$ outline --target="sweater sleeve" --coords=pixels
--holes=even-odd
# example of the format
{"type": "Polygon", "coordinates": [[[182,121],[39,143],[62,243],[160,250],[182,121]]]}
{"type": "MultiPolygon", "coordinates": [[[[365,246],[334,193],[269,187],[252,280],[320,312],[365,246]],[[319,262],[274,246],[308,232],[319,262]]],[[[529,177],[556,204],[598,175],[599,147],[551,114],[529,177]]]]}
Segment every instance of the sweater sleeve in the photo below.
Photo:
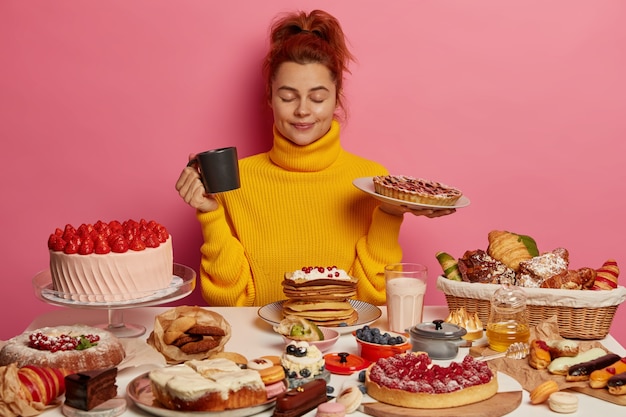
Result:
{"type": "Polygon", "coordinates": [[[356,248],[357,257],[352,268],[352,274],[359,279],[357,289],[357,298],[376,305],[380,305],[386,303],[384,269],[385,265],[400,262],[402,258],[402,250],[399,244],[398,240],[403,217],[391,215],[384,212],[378,206],[373,212],[371,225],[367,234],[358,240],[356,248]]]}
{"type": "Polygon", "coordinates": [[[251,269],[242,244],[233,234],[226,219],[223,207],[220,205],[217,210],[205,213],[197,212],[197,217],[200,223],[204,241],[201,248],[200,280],[203,298],[209,305],[232,306],[251,306],[255,297],[255,292],[251,269]]]}

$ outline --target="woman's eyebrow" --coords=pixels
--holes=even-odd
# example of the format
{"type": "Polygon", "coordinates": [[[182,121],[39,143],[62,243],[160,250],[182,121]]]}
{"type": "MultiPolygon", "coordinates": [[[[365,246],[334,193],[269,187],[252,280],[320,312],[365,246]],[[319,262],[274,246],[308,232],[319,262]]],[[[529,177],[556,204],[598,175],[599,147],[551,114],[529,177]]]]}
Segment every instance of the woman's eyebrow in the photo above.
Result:
{"type": "MultiPolygon", "coordinates": [[[[299,92],[296,88],[288,86],[282,86],[278,88],[279,91],[283,90],[297,93],[299,92]]],[[[308,92],[321,91],[319,90],[329,91],[327,87],[323,86],[316,86],[318,87],[314,87],[308,90],[308,92]]]]}

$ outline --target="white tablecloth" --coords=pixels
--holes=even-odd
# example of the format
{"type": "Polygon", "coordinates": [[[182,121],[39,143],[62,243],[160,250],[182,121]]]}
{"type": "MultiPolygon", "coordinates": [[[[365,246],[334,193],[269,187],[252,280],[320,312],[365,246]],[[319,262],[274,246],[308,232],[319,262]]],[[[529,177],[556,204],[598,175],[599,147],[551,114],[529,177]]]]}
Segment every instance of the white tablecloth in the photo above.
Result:
{"type": "MultiPolygon", "coordinates": [[[[232,325],[232,336],[226,346],[226,350],[238,352],[250,359],[265,355],[279,355],[284,345],[282,337],[274,332],[271,326],[258,316],[258,307],[212,307],[210,309],[222,315],[232,325]]],[[[81,323],[91,325],[107,323],[108,318],[106,310],[63,308],[37,317],[29,326],[27,330],[33,330],[41,327],[81,323]]],[[[575,393],[579,399],[579,409],[576,415],[622,415],[626,408],[579,393],[575,393]]],[[[167,307],[145,307],[121,310],[116,313],[123,313],[124,323],[136,324],[146,327],[147,331],[140,339],[145,340],[152,328],[155,316],[168,309],[167,307]]],[[[507,416],[556,416],[557,414],[549,410],[546,404],[530,405],[528,392],[524,391],[521,405],[507,416]]],[[[147,364],[136,368],[123,369],[118,376],[118,395],[125,396],[127,384],[137,376],[157,366],[147,364]]],[[[341,336],[330,352],[345,352],[357,354],[357,346],[353,336],[348,334],[341,336]]],[[[424,322],[447,317],[447,306],[426,306],[424,313],[424,322]]],[[[357,374],[350,376],[332,375],[330,384],[337,395],[344,384],[356,383],[357,374]]],[[[622,356],[626,356],[626,349],[618,344],[613,337],[609,336],[601,342],[610,350],[622,356]]],[[[146,416],[150,415],[130,402],[124,416],[146,416]]],[[[386,330],[386,310],[382,307],[382,316],[371,325],[386,330]]],[[[62,416],[60,407],[43,412],[42,417],[62,416]]],[[[460,348],[458,359],[468,354],[468,348],[460,348]]],[[[268,417],[272,413],[269,411],[256,415],[260,417],[268,417]]],[[[351,415],[357,417],[365,415],[357,412],[351,415]]],[[[305,415],[309,417],[314,416],[314,410],[305,415]]]]}

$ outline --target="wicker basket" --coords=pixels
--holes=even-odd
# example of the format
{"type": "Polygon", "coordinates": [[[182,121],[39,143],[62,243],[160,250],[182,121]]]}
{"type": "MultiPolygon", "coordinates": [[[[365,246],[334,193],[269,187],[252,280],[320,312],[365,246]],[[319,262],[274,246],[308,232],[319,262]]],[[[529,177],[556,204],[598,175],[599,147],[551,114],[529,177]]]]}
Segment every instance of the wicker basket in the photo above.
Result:
{"type": "MultiPolygon", "coordinates": [[[[528,296],[527,307],[530,325],[534,326],[551,317],[556,315],[559,325],[559,332],[562,337],[577,339],[603,339],[609,332],[613,318],[618,307],[626,298],[626,288],[621,286],[611,291],[585,291],[530,288],[524,288],[528,296]]],[[[437,282],[437,288],[443,292],[446,298],[449,312],[463,307],[469,312],[477,312],[480,319],[486,326],[490,311],[490,296],[499,286],[494,284],[482,284],[454,281],[439,275],[437,282]]]]}

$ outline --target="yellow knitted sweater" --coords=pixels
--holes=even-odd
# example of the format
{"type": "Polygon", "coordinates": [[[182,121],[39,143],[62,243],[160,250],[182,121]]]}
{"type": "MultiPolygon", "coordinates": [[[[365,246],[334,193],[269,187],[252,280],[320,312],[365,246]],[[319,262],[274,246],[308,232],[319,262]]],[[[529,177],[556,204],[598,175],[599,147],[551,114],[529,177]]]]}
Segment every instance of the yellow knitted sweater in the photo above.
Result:
{"type": "Polygon", "coordinates": [[[357,298],[375,304],[385,303],[384,265],[401,261],[402,253],[398,240],[402,217],[390,215],[377,208],[377,200],[354,187],[352,181],[359,177],[389,174],[387,170],[379,164],[354,155],[342,149],[339,136],[340,126],[335,120],[328,133],[317,141],[307,146],[298,146],[283,137],[274,128],[274,141],[271,151],[240,159],[241,189],[215,195],[220,204],[217,210],[205,213],[197,212],[204,239],[201,249],[201,263],[200,274],[203,297],[209,305],[258,306],[286,298],[283,293],[281,284],[284,274],[308,266],[337,266],[358,279],[357,298]]]}

